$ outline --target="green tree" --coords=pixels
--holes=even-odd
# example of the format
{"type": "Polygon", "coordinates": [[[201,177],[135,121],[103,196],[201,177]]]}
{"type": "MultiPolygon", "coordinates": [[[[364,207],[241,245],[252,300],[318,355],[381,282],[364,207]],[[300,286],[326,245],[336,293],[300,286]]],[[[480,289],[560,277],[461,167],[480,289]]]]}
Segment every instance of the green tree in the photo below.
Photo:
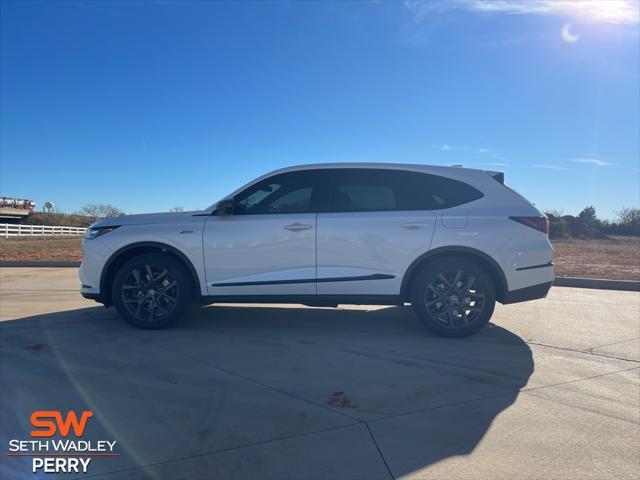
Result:
{"type": "Polygon", "coordinates": [[[597,227],[598,221],[595,208],[592,206],[588,206],[579,213],[578,218],[585,224],[591,227],[597,227]]]}

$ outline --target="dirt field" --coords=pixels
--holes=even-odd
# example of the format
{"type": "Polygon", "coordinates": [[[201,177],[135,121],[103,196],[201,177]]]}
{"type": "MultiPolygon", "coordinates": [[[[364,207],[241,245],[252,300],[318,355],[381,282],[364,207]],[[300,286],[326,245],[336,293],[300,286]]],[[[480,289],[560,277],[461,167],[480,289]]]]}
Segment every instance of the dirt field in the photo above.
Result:
{"type": "Polygon", "coordinates": [[[592,278],[631,280],[640,280],[640,237],[613,237],[607,240],[557,240],[553,242],[557,276],[566,276],[592,278]]]}
{"type": "MultiPolygon", "coordinates": [[[[640,237],[614,237],[608,240],[570,240],[554,241],[554,251],[556,267],[556,275],[561,276],[632,280],[640,280],[640,237]]],[[[82,254],[80,237],[72,238],[44,238],[0,239],[0,260],[81,260],[82,254]]]]}
{"type": "Polygon", "coordinates": [[[82,250],[81,246],[82,236],[67,238],[31,237],[0,239],[0,260],[82,260],[82,250]]]}

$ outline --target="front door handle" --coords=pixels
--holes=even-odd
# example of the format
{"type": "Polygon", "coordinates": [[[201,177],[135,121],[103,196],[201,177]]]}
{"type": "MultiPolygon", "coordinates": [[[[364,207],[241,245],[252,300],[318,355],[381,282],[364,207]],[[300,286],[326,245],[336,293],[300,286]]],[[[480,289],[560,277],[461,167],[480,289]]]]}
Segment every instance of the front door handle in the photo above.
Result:
{"type": "Polygon", "coordinates": [[[411,230],[415,230],[427,227],[428,225],[429,224],[421,223],[404,223],[406,224],[399,225],[403,228],[411,230]]]}
{"type": "Polygon", "coordinates": [[[297,232],[307,230],[312,228],[312,225],[297,223],[298,222],[284,226],[284,229],[294,232],[297,232]]]}

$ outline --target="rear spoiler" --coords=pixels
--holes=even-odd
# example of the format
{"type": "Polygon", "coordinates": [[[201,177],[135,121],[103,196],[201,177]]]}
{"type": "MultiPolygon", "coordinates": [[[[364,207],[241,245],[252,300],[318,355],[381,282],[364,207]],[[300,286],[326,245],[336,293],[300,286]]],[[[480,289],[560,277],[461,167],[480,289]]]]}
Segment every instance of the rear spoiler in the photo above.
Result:
{"type": "Polygon", "coordinates": [[[486,173],[492,177],[501,184],[504,184],[504,172],[492,171],[485,171],[486,173]]]}

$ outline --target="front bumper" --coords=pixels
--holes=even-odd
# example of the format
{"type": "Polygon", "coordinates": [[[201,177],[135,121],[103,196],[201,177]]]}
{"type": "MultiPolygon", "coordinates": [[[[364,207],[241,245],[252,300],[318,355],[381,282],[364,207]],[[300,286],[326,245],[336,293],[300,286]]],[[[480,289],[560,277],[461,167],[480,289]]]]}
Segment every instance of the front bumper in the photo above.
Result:
{"type": "Polygon", "coordinates": [[[106,261],[112,253],[112,250],[103,243],[100,238],[89,240],[83,240],[83,259],[78,273],[81,285],[81,293],[84,298],[92,299],[102,303],[100,288],[101,274],[106,261]]]}

